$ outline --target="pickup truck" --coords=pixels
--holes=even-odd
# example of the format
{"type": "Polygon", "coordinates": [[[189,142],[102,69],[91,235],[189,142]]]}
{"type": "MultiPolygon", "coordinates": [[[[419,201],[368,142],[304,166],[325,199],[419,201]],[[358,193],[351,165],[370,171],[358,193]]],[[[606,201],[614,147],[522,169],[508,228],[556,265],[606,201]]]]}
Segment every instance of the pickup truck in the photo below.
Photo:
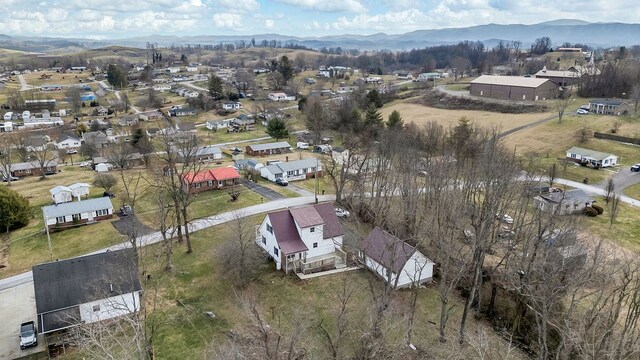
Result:
{"type": "Polygon", "coordinates": [[[29,347],[37,346],[37,333],[35,325],[33,321],[21,323],[19,339],[20,337],[20,348],[23,350],[29,347]]]}

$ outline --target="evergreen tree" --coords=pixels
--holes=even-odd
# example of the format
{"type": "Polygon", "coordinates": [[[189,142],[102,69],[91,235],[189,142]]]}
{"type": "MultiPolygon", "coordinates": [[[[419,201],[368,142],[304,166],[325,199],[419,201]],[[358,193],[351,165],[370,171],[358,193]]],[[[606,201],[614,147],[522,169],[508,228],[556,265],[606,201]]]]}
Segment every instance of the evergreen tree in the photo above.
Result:
{"type": "Polygon", "coordinates": [[[7,232],[24,226],[28,224],[30,219],[31,219],[32,213],[28,200],[18,193],[4,186],[0,186],[0,230],[7,232]]]}
{"type": "Polygon", "coordinates": [[[107,70],[107,80],[113,87],[117,87],[122,88],[127,85],[126,72],[121,69],[118,65],[110,64],[107,70]]]}
{"type": "Polygon", "coordinates": [[[217,100],[223,97],[223,84],[222,79],[215,75],[211,74],[208,83],[208,90],[210,94],[213,98],[217,100]]]}
{"type": "Polygon", "coordinates": [[[383,106],[383,102],[379,92],[375,89],[369,91],[366,96],[367,101],[367,105],[373,103],[377,108],[381,108],[383,106]]]}
{"type": "Polygon", "coordinates": [[[384,125],[383,122],[383,118],[382,116],[373,103],[370,103],[367,109],[365,116],[365,124],[369,126],[381,127],[384,125]]]}
{"type": "Polygon", "coordinates": [[[400,111],[395,110],[389,115],[387,123],[387,127],[391,129],[402,129],[404,126],[403,120],[399,112],[400,111]]]}
{"type": "Polygon", "coordinates": [[[268,135],[277,140],[279,139],[288,138],[289,134],[286,124],[283,119],[277,117],[268,121],[266,131],[268,135]]]}
{"type": "Polygon", "coordinates": [[[287,56],[282,56],[280,60],[278,62],[276,68],[277,71],[281,73],[284,79],[284,85],[285,85],[293,78],[294,72],[293,65],[287,56]]]}

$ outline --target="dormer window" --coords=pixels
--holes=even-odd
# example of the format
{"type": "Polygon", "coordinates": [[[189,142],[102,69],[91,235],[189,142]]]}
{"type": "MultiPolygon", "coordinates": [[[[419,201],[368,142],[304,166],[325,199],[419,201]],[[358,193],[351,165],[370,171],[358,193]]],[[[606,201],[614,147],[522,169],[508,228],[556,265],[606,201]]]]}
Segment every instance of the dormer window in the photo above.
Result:
{"type": "Polygon", "coordinates": [[[267,224],[266,227],[267,231],[272,234],[273,234],[273,229],[271,225],[267,224]]]}

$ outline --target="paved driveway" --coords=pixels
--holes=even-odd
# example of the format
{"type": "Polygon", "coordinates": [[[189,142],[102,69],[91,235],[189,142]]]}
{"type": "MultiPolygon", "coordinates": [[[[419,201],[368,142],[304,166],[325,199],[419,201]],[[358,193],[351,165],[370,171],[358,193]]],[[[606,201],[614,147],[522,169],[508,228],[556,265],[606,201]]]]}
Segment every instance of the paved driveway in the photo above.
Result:
{"type": "Polygon", "coordinates": [[[286,197],[275,191],[267,187],[261,185],[255,182],[243,178],[240,181],[243,185],[255,192],[264,198],[268,200],[278,200],[286,198],[286,197]]]}
{"type": "MultiPolygon", "coordinates": [[[[621,168],[611,175],[615,186],[615,193],[622,194],[624,189],[630,186],[635,184],[640,183],[640,172],[631,172],[629,165],[621,168]]],[[[605,189],[609,180],[604,181],[594,185],[600,188],[605,189]]],[[[614,172],[616,170],[610,170],[606,168],[597,171],[610,171],[614,172]]]]}
{"type": "Polygon", "coordinates": [[[34,287],[32,282],[28,282],[5,290],[0,291],[0,321],[2,322],[0,326],[0,359],[12,359],[43,351],[45,350],[44,340],[42,336],[38,336],[38,346],[23,350],[20,349],[18,336],[21,323],[29,321],[36,321],[36,311],[34,287]]]}

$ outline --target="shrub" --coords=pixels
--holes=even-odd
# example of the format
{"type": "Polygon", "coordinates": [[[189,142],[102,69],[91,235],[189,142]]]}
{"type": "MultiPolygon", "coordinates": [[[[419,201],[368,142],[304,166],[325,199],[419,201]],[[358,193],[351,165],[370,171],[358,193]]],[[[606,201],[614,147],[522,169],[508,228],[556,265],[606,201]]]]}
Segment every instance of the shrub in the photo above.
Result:
{"type": "Polygon", "coordinates": [[[21,195],[5,186],[0,186],[0,231],[8,231],[22,227],[28,224],[31,217],[32,213],[28,200],[21,195]]]}
{"type": "Polygon", "coordinates": [[[594,204],[593,203],[591,207],[596,210],[598,215],[599,215],[603,214],[604,210],[601,206],[594,204]]]}
{"type": "Polygon", "coordinates": [[[598,215],[598,211],[592,207],[585,207],[582,211],[583,214],[590,217],[594,217],[598,215]]]}

